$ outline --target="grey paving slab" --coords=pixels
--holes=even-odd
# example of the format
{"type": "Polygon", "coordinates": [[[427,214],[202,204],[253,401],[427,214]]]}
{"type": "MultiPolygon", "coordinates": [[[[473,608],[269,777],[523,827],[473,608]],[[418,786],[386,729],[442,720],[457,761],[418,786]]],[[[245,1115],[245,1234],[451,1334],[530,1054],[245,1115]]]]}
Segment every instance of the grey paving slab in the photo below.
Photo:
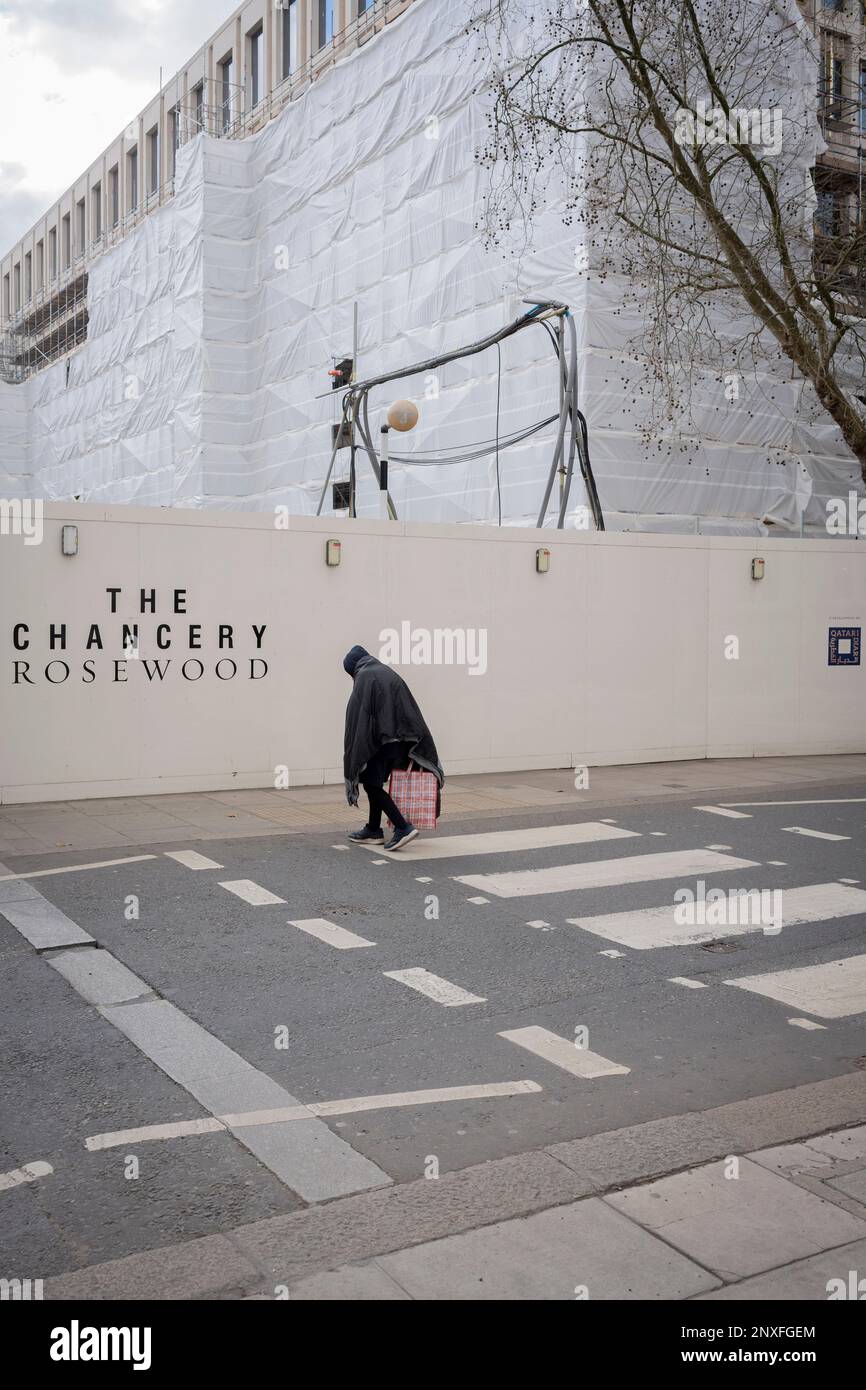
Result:
{"type": "Polygon", "coordinates": [[[669,1243],[727,1280],[742,1278],[865,1236],[866,1223],[745,1158],[740,1160],[738,1178],[727,1178],[724,1160],[602,1199],[649,1230],[660,1232],[669,1243]]]}
{"type": "Polygon", "coordinates": [[[92,942],[94,938],[40,894],[35,898],[24,899],[0,905],[0,913],[38,950],[92,942]]]}
{"type": "MultiPolygon", "coordinates": [[[[17,903],[22,901],[38,899],[42,895],[25,879],[13,879],[4,882],[0,877],[0,908],[5,904],[17,903]]],[[[0,869],[0,875],[2,875],[2,869],[0,869]]]]}
{"type": "Polygon", "coordinates": [[[808,1147],[834,1159],[845,1161],[855,1161],[862,1160],[866,1165],[866,1124],[814,1137],[808,1141],[808,1147]]]}
{"type": "Polygon", "coordinates": [[[682,1299],[715,1286],[719,1282],[698,1266],[597,1200],[588,1200],[378,1258],[378,1265],[415,1299],[490,1300],[572,1300],[581,1296],[591,1299],[682,1299]]]}
{"type": "Polygon", "coordinates": [[[829,1180],[827,1185],[852,1198],[859,1202],[866,1204],[866,1170],[861,1170],[841,1177],[829,1180]]]}
{"type": "MultiPolygon", "coordinates": [[[[859,1240],[848,1245],[838,1247],[719,1289],[698,1295],[698,1301],[828,1301],[832,1293],[837,1301],[851,1298],[851,1288],[857,1288],[866,1271],[866,1240],[859,1240]]],[[[861,1300],[866,1294],[866,1280],[856,1295],[861,1300]]],[[[801,1349],[807,1349],[810,1343],[803,1341],[801,1349]]]]}
{"type": "Polygon", "coordinates": [[[88,1002],[98,1005],[111,1005],[138,998],[151,992],[149,986],[130,971],[108,951],[95,949],[77,950],[61,951],[46,958],[48,963],[62,975],[88,1002]]]}
{"type": "Polygon", "coordinates": [[[406,1301],[411,1297],[383,1270],[374,1262],[365,1265],[347,1266],[332,1272],[315,1275],[290,1287],[291,1301],[406,1301]]]}
{"type": "MultiPolygon", "coordinates": [[[[299,1101],[167,1001],[157,1000],[145,1003],[103,1007],[100,1012],[158,1066],[181,1085],[214,1115],[255,1110],[279,1109],[301,1105],[299,1101]]],[[[239,1129],[238,1136],[259,1159],[305,1200],[314,1201],[391,1183],[390,1176],[330,1131],[324,1122],[313,1119],[239,1129]]]]}

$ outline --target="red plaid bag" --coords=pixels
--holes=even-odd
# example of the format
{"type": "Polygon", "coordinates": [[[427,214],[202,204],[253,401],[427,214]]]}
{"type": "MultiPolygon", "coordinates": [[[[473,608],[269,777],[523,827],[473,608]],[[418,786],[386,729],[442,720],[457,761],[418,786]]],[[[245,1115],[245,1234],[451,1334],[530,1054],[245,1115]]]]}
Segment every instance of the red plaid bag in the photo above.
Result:
{"type": "Polygon", "coordinates": [[[389,784],[389,794],[405,819],[418,829],[435,829],[440,809],[439,782],[433,773],[417,769],[411,763],[408,770],[396,769],[392,771],[389,784]]]}

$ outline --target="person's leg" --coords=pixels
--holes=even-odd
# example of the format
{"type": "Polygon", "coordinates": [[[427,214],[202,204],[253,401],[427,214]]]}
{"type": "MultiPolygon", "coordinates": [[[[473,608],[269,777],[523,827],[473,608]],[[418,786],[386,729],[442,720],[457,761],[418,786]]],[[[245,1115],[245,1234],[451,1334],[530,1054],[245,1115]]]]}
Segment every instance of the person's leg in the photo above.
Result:
{"type": "Polygon", "coordinates": [[[369,806],[367,825],[369,829],[376,831],[381,830],[381,818],[383,806],[379,798],[382,791],[381,787],[374,783],[363,782],[362,786],[368,798],[369,806]]]}
{"type": "Polygon", "coordinates": [[[397,832],[405,830],[408,824],[396,804],[384,788],[379,788],[379,806],[385,813],[397,832]]]}

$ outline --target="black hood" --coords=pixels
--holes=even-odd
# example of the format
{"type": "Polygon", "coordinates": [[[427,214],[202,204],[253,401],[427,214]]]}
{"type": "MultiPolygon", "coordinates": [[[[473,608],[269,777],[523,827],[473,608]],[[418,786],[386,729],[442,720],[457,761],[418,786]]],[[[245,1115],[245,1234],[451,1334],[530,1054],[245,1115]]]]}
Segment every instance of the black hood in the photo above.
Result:
{"type": "Polygon", "coordinates": [[[361,659],[370,655],[361,645],[354,645],[343,659],[343,668],[350,676],[354,676],[357,665],[361,659]]]}

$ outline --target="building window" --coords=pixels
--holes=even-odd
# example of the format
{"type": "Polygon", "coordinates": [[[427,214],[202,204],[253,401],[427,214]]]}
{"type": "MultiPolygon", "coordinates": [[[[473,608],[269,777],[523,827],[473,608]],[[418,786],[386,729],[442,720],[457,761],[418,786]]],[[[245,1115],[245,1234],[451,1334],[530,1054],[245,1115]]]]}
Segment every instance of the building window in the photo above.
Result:
{"type": "Polygon", "coordinates": [[[264,33],[261,25],[248,35],[249,104],[251,108],[255,108],[262,99],[264,92],[264,33]]]}
{"type": "Polygon", "coordinates": [[[153,195],[158,191],[160,183],[159,176],[159,130],[157,126],[147,133],[147,189],[148,195],[153,195]]]}
{"type": "Polygon", "coordinates": [[[91,221],[93,237],[93,241],[100,241],[102,234],[102,196],[101,183],[97,183],[92,189],[91,198],[92,203],[91,212],[91,221]]]}
{"type": "Polygon", "coordinates": [[[71,263],[71,221],[70,214],[65,214],[62,219],[61,230],[61,245],[62,267],[65,270],[69,268],[71,263]]]}
{"type": "Polygon", "coordinates": [[[86,208],[85,199],[80,199],[76,206],[76,250],[79,255],[83,255],[86,248],[86,208]]]}
{"type": "Polygon", "coordinates": [[[359,17],[364,14],[373,7],[374,0],[358,0],[358,15],[359,17]]]}
{"type": "Polygon", "coordinates": [[[114,166],[109,172],[110,226],[115,227],[118,225],[120,214],[119,179],[119,170],[118,166],[114,166]]]}
{"type": "Polygon", "coordinates": [[[13,280],[14,308],[16,312],[21,309],[21,267],[19,263],[13,266],[13,280]]]}
{"type": "Polygon", "coordinates": [[[29,252],[25,254],[24,265],[24,302],[29,303],[32,297],[32,254],[29,252]]]}
{"type": "Polygon", "coordinates": [[[289,4],[284,4],[282,8],[282,76],[284,80],[297,70],[299,59],[299,45],[300,39],[299,12],[300,6],[297,0],[290,0],[289,4]]]}
{"type": "Polygon", "coordinates": [[[204,87],[203,82],[197,85],[193,90],[193,105],[195,125],[196,132],[204,129],[204,87]]]}
{"type": "Polygon", "coordinates": [[[43,290],[45,281],[44,242],[43,240],[39,240],[36,245],[36,288],[37,292],[43,290]]]}
{"type": "Polygon", "coordinates": [[[128,152],[127,159],[128,211],[132,212],[138,208],[138,151],[136,147],[128,152]]]}
{"type": "Polygon", "coordinates": [[[334,0],[318,0],[318,44],[319,50],[334,39],[334,0]]]}
{"type": "Polygon", "coordinates": [[[859,126],[861,131],[866,132],[866,63],[861,63],[859,73],[859,126]]]}
{"type": "Polygon", "coordinates": [[[824,189],[817,192],[817,200],[816,220],[819,231],[826,236],[838,236],[841,231],[841,218],[842,212],[841,199],[836,191],[824,189]]]}
{"type": "Polygon", "coordinates": [[[3,283],[3,313],[4,319],[8,320],[11,314],[11,306],[10,277],[8,273],[4,276],[3,283]]]}
{"type": "Polygon", "coordinates": [[[58,267],[57,260],[57,228],[50,228],[48,237],[49,251],[49,277],[52,282],[56,279],[58,267]]]}
{"type": "Polygon", "coordinates": [[[232,86],[233,64],[232,56],[230,53],[219,65],[221,120],[221,127],[223,132],[229,131],[232,123],[232,86]]]}

